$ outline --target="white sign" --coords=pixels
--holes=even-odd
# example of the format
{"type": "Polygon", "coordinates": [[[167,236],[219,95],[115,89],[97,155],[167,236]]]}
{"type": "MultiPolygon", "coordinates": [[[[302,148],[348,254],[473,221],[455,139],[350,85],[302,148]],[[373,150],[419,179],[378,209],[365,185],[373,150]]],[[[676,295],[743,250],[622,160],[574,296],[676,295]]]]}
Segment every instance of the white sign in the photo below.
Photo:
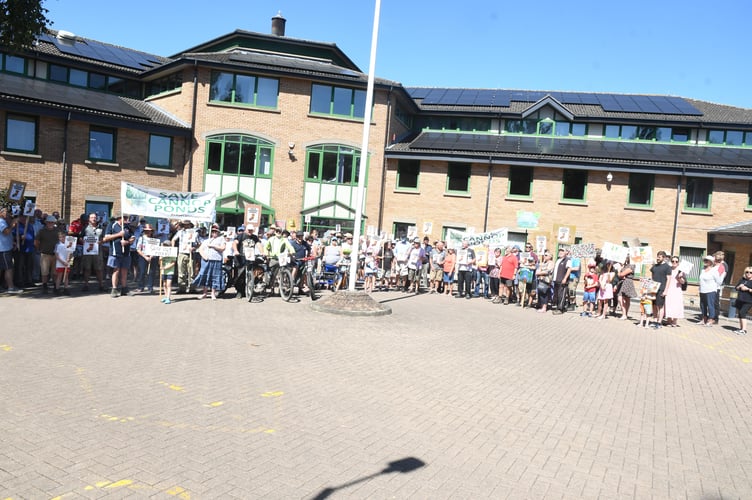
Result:
{"type": "Polygon", "coordinates": [[[181,218],[212,222],[215,218],[215,212],[216,194],[205,192],[186,192],[170,191],[154,188],[141,186],[126,182],[121,182],[121,213],[164,218],[181,218]]]}

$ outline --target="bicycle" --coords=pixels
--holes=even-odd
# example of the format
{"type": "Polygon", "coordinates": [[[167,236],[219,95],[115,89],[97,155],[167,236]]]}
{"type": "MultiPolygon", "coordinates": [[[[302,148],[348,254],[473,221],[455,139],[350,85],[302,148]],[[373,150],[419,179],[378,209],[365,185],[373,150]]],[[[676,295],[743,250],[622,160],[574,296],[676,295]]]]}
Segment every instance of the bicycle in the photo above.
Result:
{"type": "Polygon", "coordinates": [[[251,279],[246,279],[246,295],[249,302],[252,302],[254,297],[257,297],[263,294],[268,296],[273,294],[276,287],[278,289],[281,297],[284,301],[289,302],[293,293],[293,283],[292,274],[288,263],[281,259],[278,266],[274,269],[270,268],[261,258],[257,258],[246,264],[246,277],[251,279]]]}

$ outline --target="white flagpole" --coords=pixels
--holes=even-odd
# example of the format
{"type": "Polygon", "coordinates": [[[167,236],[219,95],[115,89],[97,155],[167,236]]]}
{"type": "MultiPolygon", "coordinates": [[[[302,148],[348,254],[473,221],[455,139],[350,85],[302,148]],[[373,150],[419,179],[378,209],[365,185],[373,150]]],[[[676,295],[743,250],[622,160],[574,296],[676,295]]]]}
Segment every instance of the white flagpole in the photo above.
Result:
{"type": "Polygon", "coordinates": [[[349,291],[354,291],[357,277],[358,255],[360,248],[360,240],[366,170],[368,162],[368,152],[369,134],[372,112],[376,54],[381,0],[375,0],[374,16],[366,97],[364,114],[363,133],[356,200],[353,234],[353,245],[354,245],[349,273],[349,291]]]}

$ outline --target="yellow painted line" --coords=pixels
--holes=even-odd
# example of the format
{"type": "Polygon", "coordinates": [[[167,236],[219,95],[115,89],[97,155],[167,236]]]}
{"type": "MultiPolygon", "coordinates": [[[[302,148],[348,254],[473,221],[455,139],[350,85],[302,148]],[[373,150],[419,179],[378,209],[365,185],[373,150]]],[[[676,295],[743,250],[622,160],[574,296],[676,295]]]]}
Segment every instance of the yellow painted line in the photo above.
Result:
{"type": "Polygon", "coordinates": [[[189,492],[183,488],[178,486],[176,486],[167,490],[166,489],[166,493],[172,496],[176,496],[185,500],[190,500],[191,497],[189,492]]]}
{"type": "Polygon", "coordinates": [[[206,407],[216,407],[220,406],[224,404],[222,401],[215,401],[217,402],[213,402],[206,404],[203,405],[206,407]]]}
{"type": "Polygon", "coordinates": [[[278,397],[283,395],[285,393],[281,391],[268,391],[266,392],[261,394],[262,397],[278,397]]]}
{"type": "Polygon", "coordinates": [[[169,389],[179,392],[185,392],[185,389],[181,386],[175,384],[171,384],[166,382],[160,381],[159,384],[164,386],[168,388],[169,389]]]}
{"type": "Polygon", "coordinates": [[[133,482],[132,480],[122,480],[115,482],[108,485],[103,488],[107,489],[111,489],[125,487],[130,486],[134,483],[133,482]]]}
{"type": "Polygon", "coordinates": [[[0,346],[0,350],[7,352],[9,352],[13,350],[12,346],[4,344],[1,344],[0,346]]]}
{"type": "Polygon", "coordinates": [[[740,361],[744,363],[752,363],[752,358],[744,357],[729,351],[728,349],[718,349],[717,347],[734,342],[737,338],[724,336],[720,341],[710,344],[696,339],[690,338],[687,334],[669,333],[669,335],[682,339],[712,351],[716,352],[736,361],[740,361]]]}
{"type": "Polygon", "coordinates": [[[108,421],[125,423],[126,422],[130,422],[135,420],[135,417],[122,417],[114,416],[106,414],[101,414],[97,417],[104,419],[108,421]]]}

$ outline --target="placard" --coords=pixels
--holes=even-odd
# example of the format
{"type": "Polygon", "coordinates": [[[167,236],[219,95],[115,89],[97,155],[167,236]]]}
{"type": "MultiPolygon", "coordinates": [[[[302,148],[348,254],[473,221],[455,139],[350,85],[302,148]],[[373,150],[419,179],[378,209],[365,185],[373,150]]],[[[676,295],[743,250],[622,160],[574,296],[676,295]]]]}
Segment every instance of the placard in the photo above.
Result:
{"type": "Polygon", "coordinates": [[[21,181],[11,180],[9,186],[7,197],[9,200],[18,202],[22,199],[26,188],[26,183],[21,181]]]}
{"type": "Polygon", "coordinates": [[[83,239],[84,244],[83,251],[83,255],[99,255],[99,244],[98,237],[94,235],[91,236],[84,236],[83,239]]]}
{"type": "Polygon", "coordinates": [[[624,246],[615,244],[608,242],[604,242],[601,253],[601,258],[614,262],[624,263],[629,253],[629,248],[624,246]]]}
{"type": "Polygon", "coordinates": [[[578,244],[572,245],[568,248],[572,257],[581,259],[592,258],[596,257],[596,248],[594,243],[586,243],[582,244],[578,244]]]}

